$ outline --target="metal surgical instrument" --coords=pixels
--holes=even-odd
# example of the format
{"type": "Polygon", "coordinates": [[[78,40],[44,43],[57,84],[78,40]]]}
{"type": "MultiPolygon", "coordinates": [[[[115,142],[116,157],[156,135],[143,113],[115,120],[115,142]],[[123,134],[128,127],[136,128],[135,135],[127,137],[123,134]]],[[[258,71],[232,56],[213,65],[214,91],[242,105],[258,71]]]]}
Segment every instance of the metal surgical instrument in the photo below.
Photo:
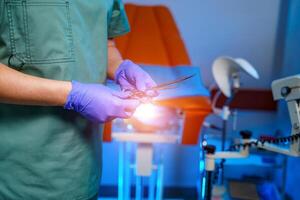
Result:
{"type": "MultiPolygon", "coordinates": [[[[184,76],[172,81],[167,82],[163,83],[151,88],[151,89],[148,90],[158,91],[162,90],[173,89],[177,87],[173,85],[180,83],[193,77],[195,74],[192,75],[184,76]]],[[[129,97],[131,98],[135,98],[140,99],[149,96],[145,93],[147,92],[141,91],[136,90],[134,91],[133,91],[131,96],[129,97]]]]}

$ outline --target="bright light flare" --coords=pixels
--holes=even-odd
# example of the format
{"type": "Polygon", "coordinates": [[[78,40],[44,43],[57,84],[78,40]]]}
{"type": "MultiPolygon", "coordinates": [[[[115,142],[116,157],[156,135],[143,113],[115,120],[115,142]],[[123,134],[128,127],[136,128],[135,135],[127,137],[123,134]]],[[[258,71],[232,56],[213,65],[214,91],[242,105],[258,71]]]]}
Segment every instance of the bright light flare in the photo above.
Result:
{"type": "Polygon", "coordinates": [[[138,107],[133,115],[133,117],[143,122],[152,122],[156,120],[159,114],[159,110],[158,107],[152,104],[148,103],[144,104],[142,104],[138,107]]]}
{"type": "Polygon", "coordinates": [[[170,127],[177,127],[179,117],[178,119],[177,111],[176,109],[168,108],[169,107],[160,106],[150,103],[144,103],[146,104],[141,104],[136,110],[131,118],[127,119],[125,123],[130,124],[133,126],[134,130],[142,132],[155,132],[158,130],[170,130],[170,127]]]}

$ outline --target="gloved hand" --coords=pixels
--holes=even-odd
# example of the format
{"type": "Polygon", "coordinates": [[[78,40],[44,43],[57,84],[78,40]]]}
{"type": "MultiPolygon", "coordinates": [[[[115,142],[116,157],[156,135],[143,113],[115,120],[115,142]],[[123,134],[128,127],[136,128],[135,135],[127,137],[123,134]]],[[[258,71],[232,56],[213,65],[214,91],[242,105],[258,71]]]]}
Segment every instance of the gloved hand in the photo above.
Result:
{"type": "Polygon", "coordinates": [[[156,84],[152,79],[149,74],[136,64],[129,60],[124,60],[120,65],[117,70],[115,74],[115,80],[121,87],[122,91],[136,91],[136,90],[144,92],[147,96],[154,97],[158,95],[157,91],[151,90],[151,88],[156,86],[156,84]]]}
{"type": "Polygon", "coordinates": [[[128,99],[128,94],[121,92],[115,91],[103,85],[99,84],[86,84],[74,81],[72,81],[72,89],[67,98],[64,108],[69,110],[73,110],[79,113],[86,118],[93,122],[102,123],[111,120],[115,118],[129,118],[133,113],[137,107],[140,103],[138,100],[128,99]]]}

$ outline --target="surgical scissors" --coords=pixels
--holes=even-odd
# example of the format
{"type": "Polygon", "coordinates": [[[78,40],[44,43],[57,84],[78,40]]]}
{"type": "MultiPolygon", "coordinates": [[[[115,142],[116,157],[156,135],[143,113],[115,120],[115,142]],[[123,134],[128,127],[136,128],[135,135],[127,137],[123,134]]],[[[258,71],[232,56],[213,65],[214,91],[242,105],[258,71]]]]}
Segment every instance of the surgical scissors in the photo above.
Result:
{"type": "MultiPolygon", "coordinates": [[[[195,74],[192,75],[184,76],[172,81],[167,82],[163,83],[151,88],[151,89],[148,90],[158,91],[163,90],[172,89],[177,88],[173,85],[180,83],[193,77],[195,74]]],[[[141,91],[136,90],[134,91],[133,91],[130,97],[131,98],[137,99],[141,99],[146,97],[150,97],[145,93],[147,92],[141,91]]]]}

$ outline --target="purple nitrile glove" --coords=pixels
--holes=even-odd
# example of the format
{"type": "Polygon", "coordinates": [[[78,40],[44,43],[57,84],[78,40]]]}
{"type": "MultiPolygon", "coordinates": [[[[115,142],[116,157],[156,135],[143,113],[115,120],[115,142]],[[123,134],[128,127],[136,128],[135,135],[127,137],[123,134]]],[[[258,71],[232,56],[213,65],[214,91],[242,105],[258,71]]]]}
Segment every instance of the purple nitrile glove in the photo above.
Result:
{"type": "Polygon", "coordinates": [[[132,115],[136,108],[140,103],[138,100],[128,99],[128,94],[121,92],[115,91],[103,85],[99,84],[86,84],[75,81],[72,81],[72,89],[67,98],[64,108],[69,110],[73,110],[79,113],[86,118],[91,121],[101,123],[111,120],[115,118],[128,118],[132,115]]]}
{"type": "Polygon", "coordinates": [[[136,64],[129,60],[124,60],[120,65],[117,70],[115,74],[115,80],[120,86],[123,91],[136,91],[136,90],[145,92],[146,96],[154,97],[158,95],[158,92],[150,89],[156,86],[156,84],[150,76],[149,74],[136,64]]]}

